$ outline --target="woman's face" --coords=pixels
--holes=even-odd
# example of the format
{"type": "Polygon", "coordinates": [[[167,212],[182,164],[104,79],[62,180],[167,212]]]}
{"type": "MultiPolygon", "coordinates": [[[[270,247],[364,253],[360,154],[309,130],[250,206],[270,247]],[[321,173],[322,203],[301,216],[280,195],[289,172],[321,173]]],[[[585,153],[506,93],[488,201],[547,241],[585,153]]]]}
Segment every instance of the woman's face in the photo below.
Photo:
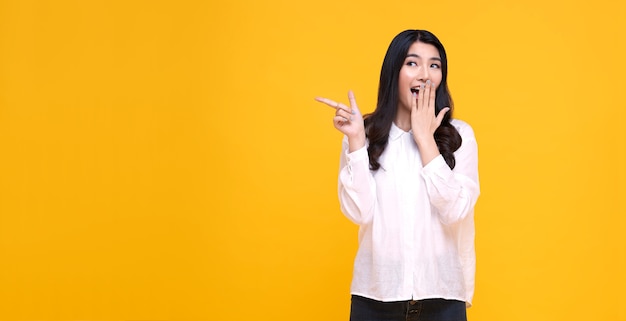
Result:
{"type": "Polygon", "coordinates": [[[410,111],[411,106],[412,92],[417,90],[429,80],[434,84],[435,88],[438,88],[442,79],[442,62],[437,48],[433,45],[420,42],[415,42],[409,49],[403,65],[399,73],[399,104],[398,108],[405,108],[410,111]]]}

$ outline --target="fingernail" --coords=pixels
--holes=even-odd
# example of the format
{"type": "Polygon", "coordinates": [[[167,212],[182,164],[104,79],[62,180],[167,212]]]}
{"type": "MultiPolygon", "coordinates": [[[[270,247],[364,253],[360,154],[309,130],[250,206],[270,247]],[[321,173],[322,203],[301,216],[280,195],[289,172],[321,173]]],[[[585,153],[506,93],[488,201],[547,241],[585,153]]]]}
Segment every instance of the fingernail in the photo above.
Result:
{"type": "Polygon", "coordinates": [[[431,81],[429,80],[427,80],[426,84],[429,85],[431,84],[431,81]]]}
{"type": "Polygon", "coordinates": [[[353,115],[357,113],[356,112],[355,110],[351,110],[351,112],[353,115]]]}
{"type": "Polygon", "coordinates": [[[422,84],[420,85],[421,89],[424,89],[426,87],[424,86],[426,85],[422,84]]]}

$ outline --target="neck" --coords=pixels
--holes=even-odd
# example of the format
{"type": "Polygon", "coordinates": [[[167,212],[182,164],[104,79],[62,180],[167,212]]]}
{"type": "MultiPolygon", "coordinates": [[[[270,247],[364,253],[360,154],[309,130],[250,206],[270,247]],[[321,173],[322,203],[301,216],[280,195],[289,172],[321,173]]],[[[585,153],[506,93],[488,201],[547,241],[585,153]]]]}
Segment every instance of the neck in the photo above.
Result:
{"type": "Polygon", "coordinates": [[[394,124],[399,128],[406,132],[407,132],[412,129],[411,128],[411,120],[410,113],[407,109],[400,106],[399,106],[397,110],[395,119],[394,120],[394,124]]]}

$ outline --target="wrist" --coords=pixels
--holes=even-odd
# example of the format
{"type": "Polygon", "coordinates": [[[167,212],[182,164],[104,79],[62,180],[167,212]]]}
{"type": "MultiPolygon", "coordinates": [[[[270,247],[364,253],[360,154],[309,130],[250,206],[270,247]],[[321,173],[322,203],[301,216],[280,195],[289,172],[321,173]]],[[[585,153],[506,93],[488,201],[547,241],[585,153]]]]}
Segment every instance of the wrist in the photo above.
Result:
{"type": "Polygon", "coordinates": [[[435,143],[434,135],[427,135],[429,134],[423,135],[419,135],[414,133],[413,137],[418,146],[418,147],[422,148],[430,146],[436,146],[436,141],[435,143]]]}
{"type": "Polygon", "coordinates": [[[359,134],[348,136],[349,150],[349,152],[353,152],[360,149],[365,146],[365,141],[366,141],[364,133],[359,133],[359,134]]]}

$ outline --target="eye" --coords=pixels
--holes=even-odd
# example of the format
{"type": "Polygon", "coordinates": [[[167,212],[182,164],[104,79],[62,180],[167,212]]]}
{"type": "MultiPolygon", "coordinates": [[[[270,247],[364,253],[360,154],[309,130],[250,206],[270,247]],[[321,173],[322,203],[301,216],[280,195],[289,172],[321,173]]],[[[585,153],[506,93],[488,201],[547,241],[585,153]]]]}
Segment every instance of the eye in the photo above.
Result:
{"type": "Polygon", "coordinates": [[[413,61],[409,61],[405,64],[408,66],[417,66],[417,63],[413,61]]]}
{"type": "Polygon", "coordinates": [[[438,69],[442,67],[438,64],[431,64],[431,68],[438,69]]]}

